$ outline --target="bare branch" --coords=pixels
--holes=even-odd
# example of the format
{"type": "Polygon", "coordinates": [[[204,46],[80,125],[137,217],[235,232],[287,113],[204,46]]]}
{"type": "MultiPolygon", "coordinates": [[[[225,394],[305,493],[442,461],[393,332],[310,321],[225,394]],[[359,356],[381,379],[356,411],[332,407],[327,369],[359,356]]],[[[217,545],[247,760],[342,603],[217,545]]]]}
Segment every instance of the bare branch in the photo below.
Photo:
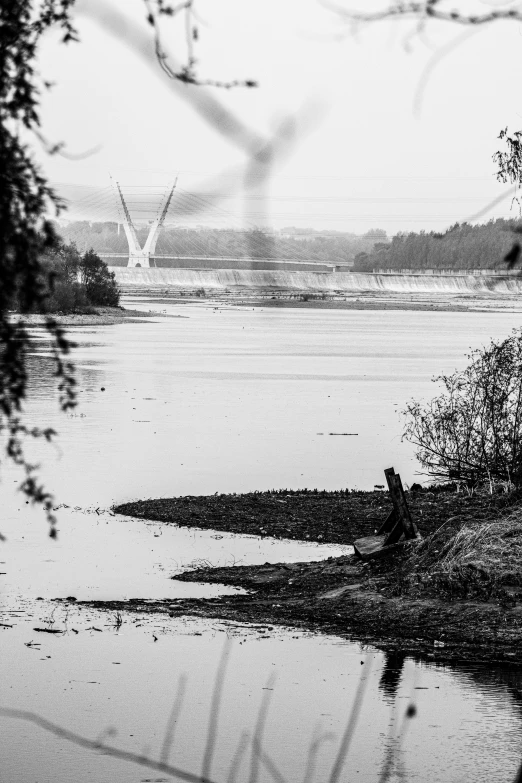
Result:
{"type": "Polygon", "coordinates": [[[235,783],[238,771],[244,756],[247,750],[250,739],[248,732],[242,732],[238,745],[231,762],[229,773],[227,779],[227,783],[235,783]]]}
{"type": "Polygon", "coordinates": [[[80,747],[99,752],[118,759],[171,775],[188,783],[213,783],[209,779],[205,779],[174,766],[151,758],[145,755],[140,755],[129,751],[125,751],[97,740],[92,740],[62,727],[44,718],[33,712],[15,709],[0,708],[0,716],[7,717],[31,723],[60,738],[68,741],[80,747]]]}
{"type": "Polygon", "coordinates": [[[329,783],[337,783],[340,777],[349,749],[357,723],[362,705],[362,703],[372,665],[373,659],[371,655],[367,654],[356,692],[350,716],[343,734],[337,755],[335,759],[329,779],[329,783]]]}
{"type": "Polygon", "coordinates": [[[156,58],[162,69],[169,78],[188,84],[199,86],[210,86],[228,89],[235,87],[256,87],[257,83],[252,80],[242,80],[222,81],[210,79],[201,80],[197,75],[195,70],[196,60],[194,53],[194,41],[198,35],[194,33],[195,29],[192,25],[192,14],[193,0],[189,0],[174,7],[165,5],[160,0],[156,0],[158,7],[158,14],[173,16],[181,11],[185,11],[185,36],[187,48],[187,59],[186,64],[182,65],[171,66],[161,38],[158,19],[154,9],[152,0],[144,0],[147,11],[147,21],[153,29],[156,58]]]}
{"type": "Polygon", "coordinates": [[[69,160],[82,160],[97,154],[102,148],[103,144],[98,144],[80,153],[71,153],[66,150],[66,146],[64,142],[59,142],[51,143],[40,131],[36,130],[34,132],[47,154],[52,155],[56,154],[69,160]]]}
{"type": "MultiPolygon", "coordinates": [[[[190,105],[208,125],[240,149],[250,155],[255,154],[265,144],[265,139],[249,128],[220,101],[216,98],[203,86],[197,90],[187,90],[183,81],[171,77],[171,73],[181,72],[182,66],[169,56],[169,65],[163,70],[169,78],[171,88],[175,94],[190,105]]],[[[132,21],[113,4],[102,0],[85,0],[78,4],[78,11],[86,15],[122,43],[126,44],[136,54],[157,74],[158,62],[155,41],[151,39],[148,31],[132,21]]]]}
{"type": "Polygon", "coordinates": [[[249,783],[256,783],[259,770],[258,762],[262,757],[262,737],[264,730],[273,688],[275,681],[275,674],[271,673],[266,685],[258,715],[252,741],[252,751],[251,766],[249,778],[249,783]]]}
{"type": "Polygon", "coordinates": [[[502,194],[491,201],[477,212],[470,216],[465,219],[465,222],[472,222],[478,220],[492,210],[496,206],[506,199],[509,198],[513,198],[517,192],[518,186],[514,186],[502,194]]]}
{"type": "Polygon", "coordinates": [[[437,49],[434,53],[425,67],[421,75],[417,86],[413,103],[414,107],[414,113],[419,114],[423,95],[427,84],[433,72],[439,63],[449,54],[473,36],[482,31],[482,27],[477,29],[469,29],[462,33],[447,44],[437,49]]]}
{"type": "Polygon", "coordinates": [[[221,703],[227,665],[230,655],[232,643],[232,639],[227,637],[223,650],[216,675],[212,696],[210,711],[209,723],[207,731],[207,740],[203,759],[201,776],[203,780],[209,780],[210,776],[212,760],[216,743],[219,714],[221,703]]]}
{"type": "Polygon", "coordinates": [[[369,12],[347,9],[340,5],[329,0],[323,0],[324,5],[348,21],[364,23],[369,23],[377,21],[401,19],[432,19],[464,25],[485,25],[497,21],[505,20],[522,21],[522,9],[513,9],[497,10],[482,14],[476,14],[462,13],[457,10],[444,10],[440,8],[441,0],[427,0],[423,2],[401,2],[393,3],[383,10],[373,12],[369,12]]]}
{"type": "Polygon", "coordinates": [[[182,674],[179,679],[175,700],[169,717],[165,731],[165,735],[160,755],[160,762],[167,763],[173,745],[176,726],[181,710],[185,693],[187,681],[186,675],[182,674]]]}

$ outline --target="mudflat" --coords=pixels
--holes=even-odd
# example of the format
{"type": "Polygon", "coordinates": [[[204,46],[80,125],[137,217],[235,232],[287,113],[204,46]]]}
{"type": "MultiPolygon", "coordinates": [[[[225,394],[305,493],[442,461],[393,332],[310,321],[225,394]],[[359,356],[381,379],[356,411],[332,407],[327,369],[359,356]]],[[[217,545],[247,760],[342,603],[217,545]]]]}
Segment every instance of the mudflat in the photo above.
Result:
{"type": "Polygon", "coordinates": [[[145,318],[176,317],[150,311],[132,310],[119,307],[95,307],[92,312],[82,313],[53,313],[47,314],[35,313],[25,314],[13,313],[11,317],[14,322],[22,322],[27,326],[44,326],[49,317],[61,326],[67,327],[82,326],[100,326],[130,322],[137,322],[145,318]]]}
{"type": "MultiPolygon", "coordinates": [[[[522,589],[492,591],[479,582],[459,593],[425,583],[408,581],[408,566],[411,547],[407,545],[399,554],[363,564],[353,554],[310,563],[272,564],[218,568],[201,568],[172,576],[181,581],[216,583],[239,586],[248,592],[211,599],[92,601],[85,604],[101,609],[174,615],[187,614],[233,621],[293,626],[367,642],[385,650],[396,650],[437,660],[498,661],[522,664],[522,589]]],[[[115,507],[115,512],[172,524],[263,536],[349,544],[357,537],[373,533],[390,509],[388,495],[381,490],[372,492],[344,491],[285,491],[144,500],[115,507]]],[[[407,493],[410,510],[424,538],[442,534],[448,539],[464,525],[475,525],[499,518],[520,507],[522,492],[468,493],[449,488],[431,488],[407,493]]]]}

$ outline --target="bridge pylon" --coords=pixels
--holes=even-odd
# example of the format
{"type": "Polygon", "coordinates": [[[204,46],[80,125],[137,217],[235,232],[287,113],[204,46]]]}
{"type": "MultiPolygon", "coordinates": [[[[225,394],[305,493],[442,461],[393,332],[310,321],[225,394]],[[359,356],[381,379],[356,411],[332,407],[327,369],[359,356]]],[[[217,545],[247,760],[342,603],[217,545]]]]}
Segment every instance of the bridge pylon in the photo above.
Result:
{"type": "Polygon", "coordinates": [[[160,229],[165,219],[177,182],[177,177],[173,184],[166,192],[162,201],[156,218],[151,225],[149,231],[145,245],[141,247],[126,203],[119,183],[115,181],[115,186],[118,198],[122,208],[122,221],[128,244],[129,252],[128,267],[141,267],[150,268],[150,257],[155,253],[156,244],[160,229]]]}

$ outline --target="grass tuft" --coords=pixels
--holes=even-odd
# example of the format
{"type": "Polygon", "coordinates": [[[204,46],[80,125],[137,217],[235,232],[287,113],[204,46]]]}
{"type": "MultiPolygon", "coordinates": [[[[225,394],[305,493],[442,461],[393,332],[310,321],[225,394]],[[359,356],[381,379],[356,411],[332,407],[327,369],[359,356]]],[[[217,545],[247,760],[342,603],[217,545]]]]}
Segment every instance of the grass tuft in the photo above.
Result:
{"type": "Polygon", "coordinates": [[[402,591],[438,593],[446,596],[492,598],[506,596],[505,586],[522,585],[522,507],[502,519],[476,524],[465,523],[458,530],[448,537],[444,526],[416,546],[413,552],[402,564],[402,591]]]}

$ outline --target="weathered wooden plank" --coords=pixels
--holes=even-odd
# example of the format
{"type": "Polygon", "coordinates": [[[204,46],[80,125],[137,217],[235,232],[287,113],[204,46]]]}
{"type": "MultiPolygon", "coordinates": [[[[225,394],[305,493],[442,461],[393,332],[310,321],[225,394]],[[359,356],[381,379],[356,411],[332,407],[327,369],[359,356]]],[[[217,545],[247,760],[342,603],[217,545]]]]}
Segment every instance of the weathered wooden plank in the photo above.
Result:
{"type": "Polygon", "coordinates": [[[394,506],[377,532],[378,535],[390,532],[395,526],[398,520],[397,512],[396,511],[394,506]]]}
{"type": "Polygon", "coordinates": [[[384,470],[389,491],[395,511],[400,522],[406,538],[411,539],[420,537],[416,526],[412,519],[408,506],[399,474],[395,474],[394,468],[384,470]]]}
{"type": "Polygon", "coordinates": [[[367,560],[385,556],[403,545],[408,540],[419,538],[420,534],[411,516],[399,474],[396,474],[392,467],[384,471],[393,508],[375,535],[357,539],[354,543],[354,550],[356,555],[363,560],[367,560]]]}
{"type": "Polygon", "coordinates": [[[404,529],[402,523],[400,519],[398,519],[395,524],[393,528],[386,534],[385,539],[385,546],[397,543],[401,539],[405,538],[404,529]]]}
{"type": "Polygon", "coordinates": [[[383,547],[386,535],[382,534],[378,534],[373,536],[367,536],[354,541],[354,549],[357,556],[364,560],[369,559],[375,552],[383,547]]]}
{"type": "Polygon", "coordinates": [[[405,541],[399,541],[390,545],[385,545],[386,535],[375,535],[361,538],[354,541],[354,546],[355,554],[364,561],[386,556],[404,545],[405,541]]]}
{"type": "Polygon", "coordinates": [[[354,542],[355,554],[363,560],[367,560],[381,557],[402,546],[406,541],[420,537],[418,530],[412,519],[408,506],[400,477],[392,468],[384,470],[393,508],[375,535],[361,538],[354,542]]]}

